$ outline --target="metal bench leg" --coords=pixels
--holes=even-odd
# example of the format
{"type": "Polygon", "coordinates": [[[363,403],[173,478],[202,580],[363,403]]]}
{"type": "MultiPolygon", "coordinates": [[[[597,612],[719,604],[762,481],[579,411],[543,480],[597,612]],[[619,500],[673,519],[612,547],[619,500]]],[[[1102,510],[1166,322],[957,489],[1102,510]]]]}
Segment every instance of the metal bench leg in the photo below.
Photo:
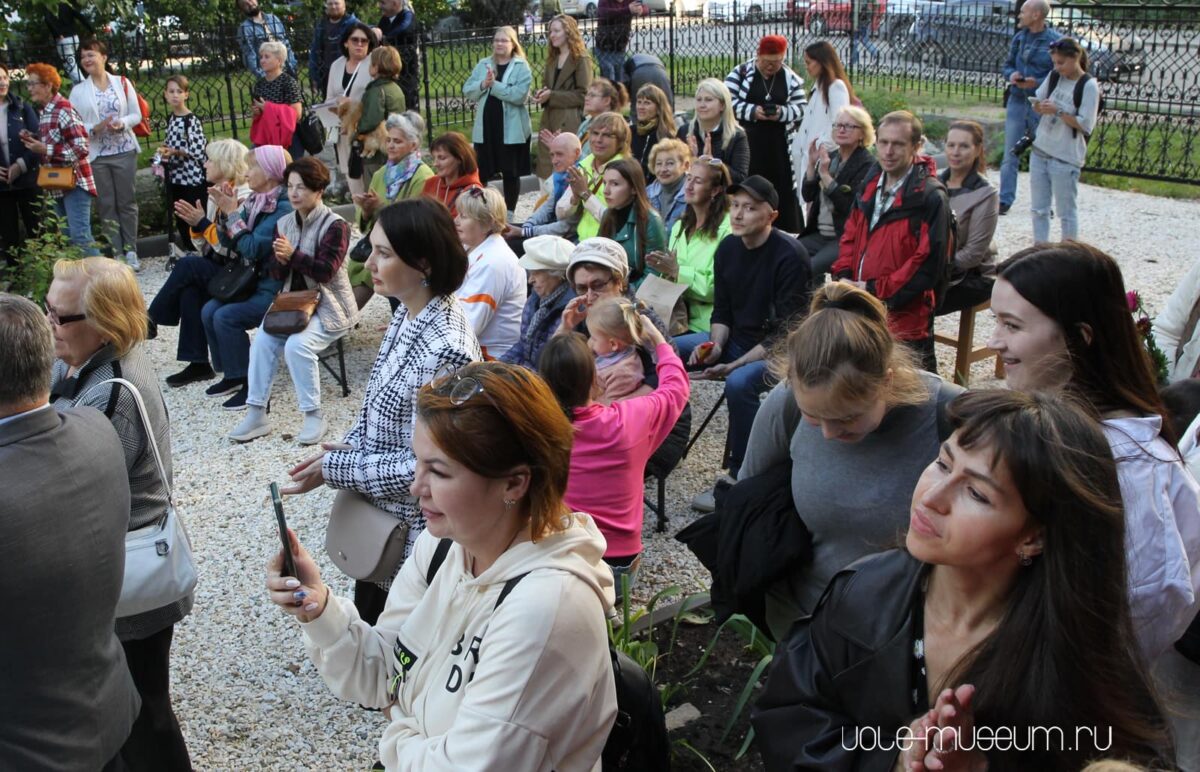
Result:
{"type": "Polygon", "coordinates": [[[665,479],[660,477],[656,477],[657,485],[657,508],[656,512],[657,516],[656,532],[661,533],[665,532],[668,520],[665,508],[665,479]]]}

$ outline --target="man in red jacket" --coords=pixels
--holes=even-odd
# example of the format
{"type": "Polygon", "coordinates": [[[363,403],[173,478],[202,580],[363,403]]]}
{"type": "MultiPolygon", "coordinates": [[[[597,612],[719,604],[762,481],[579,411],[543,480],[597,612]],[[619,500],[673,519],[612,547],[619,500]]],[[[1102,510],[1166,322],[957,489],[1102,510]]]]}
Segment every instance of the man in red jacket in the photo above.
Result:
{"type": "Polygon", "coordinates": [[[945,268],[949,249],[950,209],[945,188],[936,177],[936,167],[931,158],[918,154],[924,134],[921,120],[907,110],[885,114],[878,127],[876,145],[879,168],[871,171],[856,199],[841,240],[839,255],[830,272],[834,279],[849,279],[882,300],[888,308],[889,327],[896,338],[911,345],[921,357],[923,368],[936,373],[932,327],[936,304],[935,289],[945,268]]]}

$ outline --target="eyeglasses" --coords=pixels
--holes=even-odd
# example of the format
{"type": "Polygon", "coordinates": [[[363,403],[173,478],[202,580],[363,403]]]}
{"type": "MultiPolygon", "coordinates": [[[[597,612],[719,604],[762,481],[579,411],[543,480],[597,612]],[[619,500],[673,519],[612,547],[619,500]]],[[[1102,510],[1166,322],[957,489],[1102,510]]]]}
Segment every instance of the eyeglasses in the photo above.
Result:
{"type": "Polygon", "coordinates": [[[473,198],[481,199],[484,198],[484,189],[479,186],[474,186],[466,188],[465,192],[473,198]]]}
{"type": "Polygon", "coordinates": [[[616,137],[615,133],[600,131],[590,131],[589,135],[591,139],[601,138],[605,138],[612,139],[616,137]]]}
{"type": "Polygon", "coordinates": [[[42,306],[49,321],[56,326],[62,326],[76,322],[85,320],[87,318],[85,314],[76,314],[60,316],[56,310],[47,303],[43,301],[42,306]]]}
{"type": "Polygon", "coordinates": [[[454,407],[460,406],[479,394],[483,394],[497,411],[502,413],[496,403],[486,391],[481,381],[474,376],[462,376],[454,366],[447,364],[440,367],[430,385],[431,390],[437,394],[448,397],[454,407]]]}
{"type": "Polygon", "coordinates": [[[348,43],[354,44],[369,45],[370,41],[364,37],[351,37],[347,39],[348,43]]]}
{"type": "Polygon", "coordinates": [[[582,296],[586,295],[590,293],[599,294],[605,290],[609,286],[613,283],[613,278],[605,280],[595,280],[588,284],[575,284],[575,290],[577,295],[582,296]]]}
{"type": "Polygon", "coordinates": [[[851,131],[863,128],[857,124],[851,123],[835,123],[831,126],[836,130],[851,131]]]}

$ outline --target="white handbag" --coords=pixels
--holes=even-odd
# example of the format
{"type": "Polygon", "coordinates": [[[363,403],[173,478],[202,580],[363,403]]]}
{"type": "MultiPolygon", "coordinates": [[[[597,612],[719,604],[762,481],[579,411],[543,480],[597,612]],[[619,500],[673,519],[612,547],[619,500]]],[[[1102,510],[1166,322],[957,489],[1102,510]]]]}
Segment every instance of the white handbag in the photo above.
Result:
{"type": "Polygon", "coordinates": [[[190,540],[175,505],[171,488],[142,397],[134,385],[123,378],[111,378],[97,385],[117,384],[128,389],[136,402],[141,420],[162,481],[168,495],[168,507],[164,516],[143,527],[127,532],[125,541],[126,551],[123,586],[116,610],[116,618],[130,617],[169,605],[189,595],[197,585],[197,575],[190,540]]]}

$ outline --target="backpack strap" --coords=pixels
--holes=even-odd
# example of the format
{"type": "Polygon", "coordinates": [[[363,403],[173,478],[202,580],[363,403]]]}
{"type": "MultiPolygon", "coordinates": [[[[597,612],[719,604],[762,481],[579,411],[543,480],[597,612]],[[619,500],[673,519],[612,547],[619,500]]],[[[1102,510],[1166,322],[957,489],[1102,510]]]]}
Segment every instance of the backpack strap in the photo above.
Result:
{"type": "Polygon", "coordinates": [[[427,569],[426,576],[427,585],[431,584],[438,571],[445,560],[449,550],[452,545],[452,540],[448,538],[440,539],[435,552],[427,569]]]}
{"type": "MultiPolygon", "coordinates": [[[[119,396],[121,383],[119,382],[123,377],[119,359],[115,359],[111,362],[113,374],[110,396],[104,412],[105,416],[111,421],[115,414],[119,396]]],[[[147,424],[147,431],[150,429],[147,424]]]]}
{"type": "MultiPolygon", "coordinates": [[[[448,538],[440,539],[426,573],[427,584],[431,584],[441,566],[444,562],[452,545],[452,540],[448,538]]],[[[511,578],[505,582],[494,606],[493,611],[499,607],[521,580],[525,578],[529,572],[511,578]]]]}

